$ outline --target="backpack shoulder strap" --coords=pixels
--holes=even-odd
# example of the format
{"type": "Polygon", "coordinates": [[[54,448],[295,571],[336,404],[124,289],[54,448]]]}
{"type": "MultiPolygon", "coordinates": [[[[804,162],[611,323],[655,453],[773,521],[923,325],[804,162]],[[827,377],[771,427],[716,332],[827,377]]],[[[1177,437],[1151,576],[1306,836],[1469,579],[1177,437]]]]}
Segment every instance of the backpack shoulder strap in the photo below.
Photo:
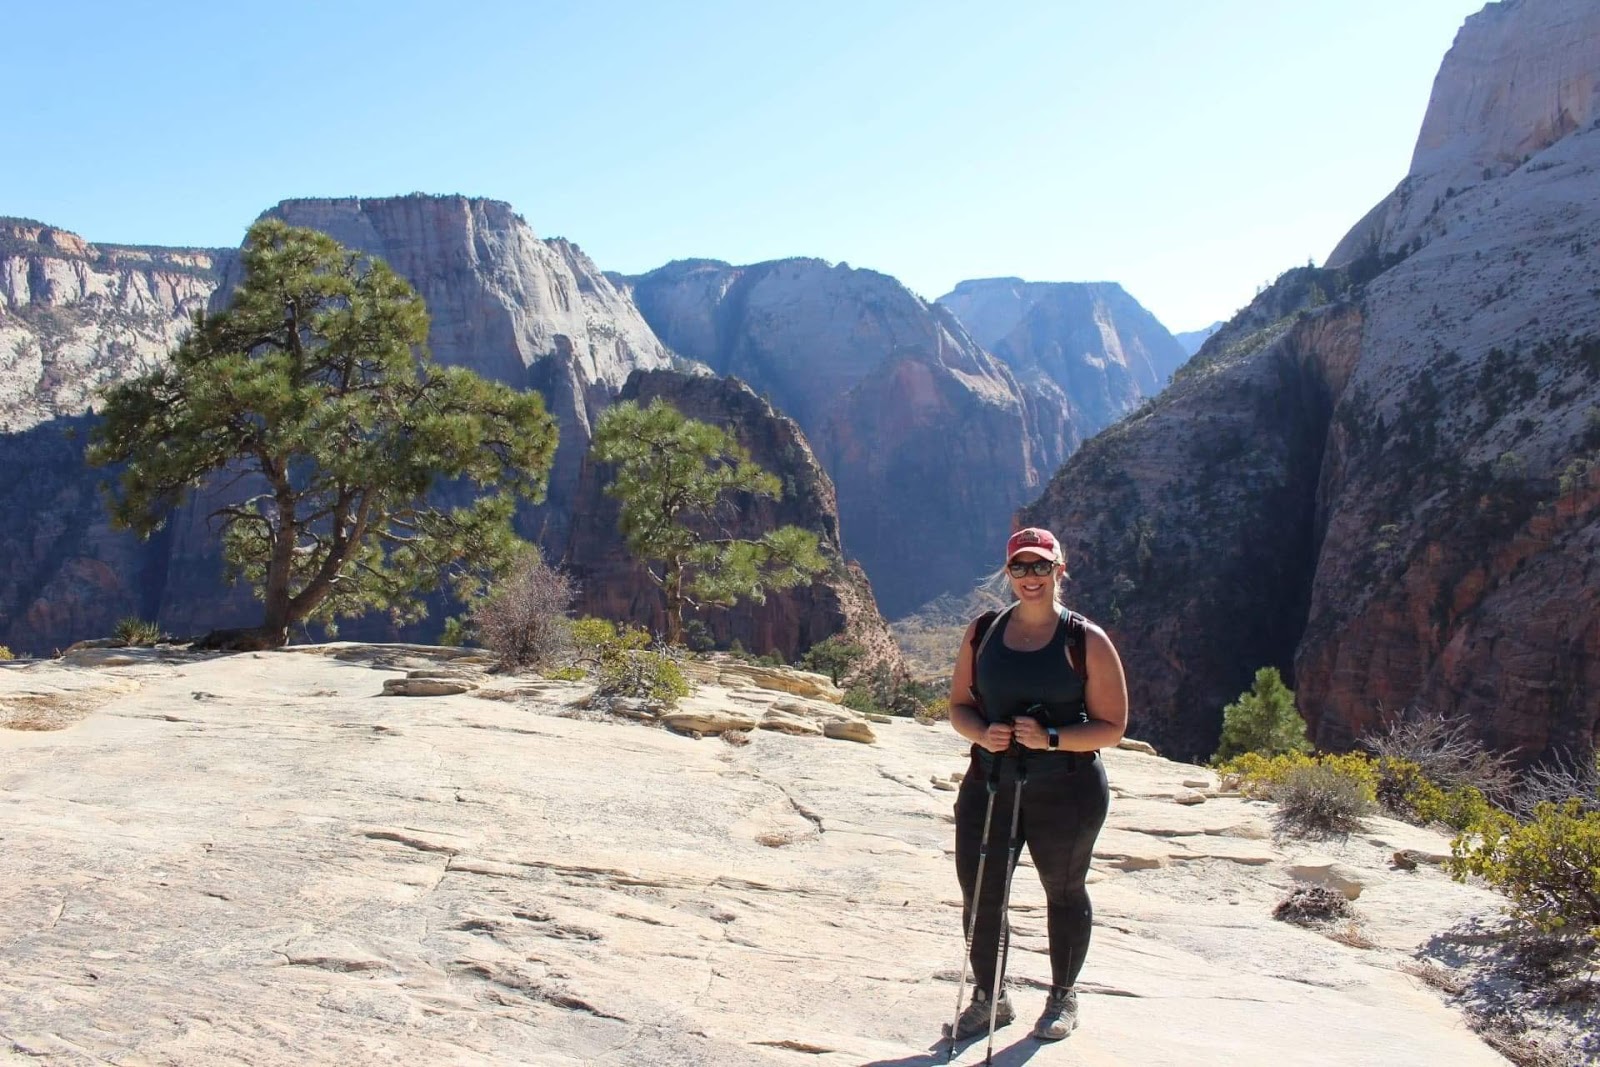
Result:
{"type": "Polygon", "coordinates": [[[977,665],[980,657],[994,631],[994,623],[1003,615],[1007,615],[1016,606],[1012,604],[998,611],[988,611],[978,617],[972,640],[972,646],[974,650],[973,661],[973,673],[976,678],[977,665]]]}
{"type": "Polygon", "coordinates": [[[974,651],[973,663],[975,672],[978,655],[981,651],[994,622],[999,616],[999,611],[992,610],[982,613],[975,621],[975,626],[970,644],[974,651]]]}
{"type": "Polygon", "coordinates": [[[1088,681],[1086,625],[1088,621],[1085,617],[1075,612],[1069,610],[1063,614],[1067,625],[1067,639],[1071,654],[1071,666],[1086,685],[1088,681]]]}

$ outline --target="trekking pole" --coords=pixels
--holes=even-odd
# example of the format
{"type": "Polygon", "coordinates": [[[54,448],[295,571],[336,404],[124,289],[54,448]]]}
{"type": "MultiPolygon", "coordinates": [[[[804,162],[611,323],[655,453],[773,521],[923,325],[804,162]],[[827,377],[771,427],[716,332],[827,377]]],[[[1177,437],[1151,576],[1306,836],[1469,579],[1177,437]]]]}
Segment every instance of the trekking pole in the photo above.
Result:
{"type": "Polygon", "coordinates": [[[1013,747],[1016,751],[1017,772],[1014,787],[1013,807],[1008,844],[1007,864],[1000,913],[1000,928],[997,940],[997,957],[990,999],[990,1019],[985,1061],[986,1067],[992,1067],[992,1050],[998,1003],[1009,947],[1009,931],[1008,910],[1010,889],[1016,863],[1020,855],[1018,834],[1021,799],[1027,776],[1026,765],[1026,749],[1013,741],[1013,747]]]}
{"type": "Polygon", "coordinates": [[[999,785],[1001,755],[994,756],[987,782],[988,796],[984,819],[984,827],[980,841],[977,874],[972,894],[969,919],[966,926],[962,959],[961,975],[958,986],[955,1017],[949,1027],[948,1035],[950,1040],[946,1062],[950,1063],[953,1059],[961,1013],[961,1003],[965,990],[965,980],[976,927],[991,824],[999,785]]]}

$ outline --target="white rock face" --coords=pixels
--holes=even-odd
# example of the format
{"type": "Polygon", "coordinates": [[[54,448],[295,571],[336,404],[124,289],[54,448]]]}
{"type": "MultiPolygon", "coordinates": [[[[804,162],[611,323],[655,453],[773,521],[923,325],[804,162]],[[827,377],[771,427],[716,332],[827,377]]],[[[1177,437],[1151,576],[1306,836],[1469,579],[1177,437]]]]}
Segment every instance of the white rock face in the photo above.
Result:
{"type": "Polygon", "coordinates": [[[22,431],[55,417],[83,414],[92,406],[97,389],[159,363],[187,330],[192,315],[205,307],[217,283],[218,266],[232,253],[201,250],[150,250],[91,245],[63,230],[18,220],[0,220],[0,432],[22,431]]]}
{"type": "Polygon", "coordinates": [[[1328,267],[1346,266],[1376,244],[1380,252],[1394,253],[1414,242],[1430,240],[1453,213],[1449,202],[1454,196],[1522,168],[1542,166],[1541,153],[1570,135],[1593,128],[1600,115],[1600,5],[1590,0],[1502,0],[1467,18],[1437,75],[1407,176],[1398,188],[1352,230],[1329,257],[1328,267]]]}
{"type": "Polygon", "coordinates": [[[430,344],[436,360],[464,365],[501,380],[524,385],[526,369],[547,356],[570,357],[584,383],[601,383],[615,393],[633,369],[670,366],[671,357],[625,294],[620,292],[576,245],[563,239],[541,240],[508,203],[480,198],[419,196],[402,197],[286,200],[266,213],[294,225],[315,228],[351,247],[379,256],[411,283],[424,300],[431,316],[430,344]]]}
{"type": "MultiPolygon", "coordinates": [[[[0,665],[0,791],[6,811],[0,862],[0,1062],[256,1063],[262,1067],[390,1061],[412,1063],[718,1067],[809,1063],[840,1067],[942,1064],[937,1035],[954,1008],[961,939],[949,792],[931,786],[965,767],[965,747],[949,728],[896,719],[868,746],[758,729],[742,747],[585,711],[586,686],[537,682],[498,695],[374,700],[380,676],[433,665],[452,650],[341,648],[205,658],[144,653],[141,665],[89,670],[48,663],[0,665]]],[[[1329,858],[1364,871],[1357,921],[1377,947],[1363,951],[1269,916],[1293,887],[1293,852],[1268,840],[1267,805],[1222,795],[1194,809],[1171,802],[1199,769],[1124,750],[1105,753],[1115,796],[1090,877],[1097,930],[1079,987],[1084,1024],[1066,1043],[1035,1045],[1023,1021],[997,1034],[996,1063],[1181,1065],[1222,1064],[1502,1065],[1436,994],[1397,969],[1440,928],[1499,906],[1497,898],[1430,869],[1388,871],[1389,833],[1328,844],[1329,858]]],[[[1014,1001],[1029,1020],[1048,980],[1043,892],[1025,857],[1012,893],[1014,1001]]],[[[980,1041],[961,1050],[957,1064],[982,1063],[980,1041]]],[[[732,705],[730,692],[707,685],[698,696],[732,705]]]]}

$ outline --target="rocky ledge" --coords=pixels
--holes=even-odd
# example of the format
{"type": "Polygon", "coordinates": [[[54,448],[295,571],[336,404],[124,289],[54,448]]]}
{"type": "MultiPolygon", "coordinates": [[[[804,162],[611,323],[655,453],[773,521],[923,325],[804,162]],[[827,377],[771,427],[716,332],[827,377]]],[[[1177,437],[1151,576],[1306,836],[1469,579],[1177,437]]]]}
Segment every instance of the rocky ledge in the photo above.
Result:
{"type": "MultiPolygon", "coordinates": [[[[965,765],[963,746],[947,728],[902,720],[874,724],[875,744],[840,744],[774,729],[700,740],[597,709],[584,685],[488,675],[480,658],[456,650],[344,645],[220,657],[120,649],[85,649],[79,667],[61,661],[0,664],[0,793],[6,807],[0,917],[0,1063],[248,1061],[262,1065],[397,1061],[478,1064],[775,1064],[930,1065],[944,1061],[937,1034],[954,1007],[962,936],[952,863],[951,786],[965,765]],[[468,682],[457,695],[382,699],[383,680],[407,676],[468,682]]],[[[1488,891],[1454,884],[1432,863],[1446,848],[1437,835],[1380,819],[1341,843],[1276,839],[1267,805],[1222,792],[1210,771],[1134,751],[1107,752],[1114,810],[1094,855],[1095,944],[1081,983],[1084,1025],[1067,1043],[1037,1047],[1020,1024],[999,1032],[999,1063],[1502,1064],[1410,969],[1436,932],[1499,905],[1488,891]],[[1274,903],[1306,881],[1333,885],[1355,902],[1355,925],[1319,931],[1272,920],[1274,903]]],[[[1034,1012],[1047,979],[1043,898],[1025,858],[1013,891],[1015,999],[1034,1012]]],[[[759,699],[839,710],[823,691],[804,696],[721,671],[694,698],[707,709],[741,713],[759,699]]],[[[982,1062],[981,1042],[956,1061],[982,1062]]]]}

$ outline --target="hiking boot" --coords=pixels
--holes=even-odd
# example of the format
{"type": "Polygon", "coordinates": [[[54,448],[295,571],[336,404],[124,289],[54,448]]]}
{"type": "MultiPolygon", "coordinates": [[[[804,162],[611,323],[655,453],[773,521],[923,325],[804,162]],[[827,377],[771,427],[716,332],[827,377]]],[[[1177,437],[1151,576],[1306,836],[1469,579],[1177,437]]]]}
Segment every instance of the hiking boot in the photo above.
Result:
{"type": "MultiPolygon", "coordinates": [[[[990,1018],[990,999],[987,991],[977,987],[969,1004],[959,1017],[953,1041],[962,1041],[977,1035],[988,1033],[990,1018]]],[[[1015,1013],[1007,993],[1002,989],[995,1011],[995,1025],[997,1029],[1015,1020],[1015,1013]]]]}
{"type": "Polygon", "coordinates": [[[1077,1025],[1079,1013],[1075,990],[1071,988],[1052,990],[1047,999],[1045,1007],[1035,1025],[1033,1035],[1040,1040],[1057,1040],[1067,1037],[1077,1025]]]}

